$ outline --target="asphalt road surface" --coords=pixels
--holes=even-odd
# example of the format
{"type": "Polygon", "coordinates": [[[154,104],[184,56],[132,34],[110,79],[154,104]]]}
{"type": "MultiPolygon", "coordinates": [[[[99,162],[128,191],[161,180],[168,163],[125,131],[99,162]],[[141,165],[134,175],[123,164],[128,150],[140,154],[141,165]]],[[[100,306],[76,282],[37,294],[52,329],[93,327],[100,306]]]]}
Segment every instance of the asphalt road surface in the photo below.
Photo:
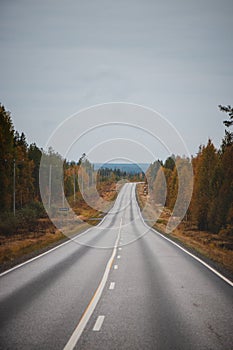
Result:
{"type": "Polygon", "coordinates": [[[119,194],[114,206],[98,227],[94,227],[65,244],[19,267],[1,275],[0,280],[0,349],[39,349],[43,350],[98,349],[161,349],[214,350],[221,349],[228,350],[233,349],[233,286],[181,249],[146,226],[140,214],[135,195],[135,184],[126,184],[119,194]]]}

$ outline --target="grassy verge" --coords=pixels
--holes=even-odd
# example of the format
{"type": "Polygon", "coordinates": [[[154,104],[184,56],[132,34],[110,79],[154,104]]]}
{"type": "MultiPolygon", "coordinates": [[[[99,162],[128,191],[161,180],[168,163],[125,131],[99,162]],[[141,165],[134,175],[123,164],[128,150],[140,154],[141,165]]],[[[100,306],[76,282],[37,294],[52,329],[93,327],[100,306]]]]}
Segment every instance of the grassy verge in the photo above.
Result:
{"type": "MultiPolygon", "coordinates": [[[[169,210],[166,207],[160,214],[159,218],[153,227],[161,233],[170,238],[180,243],[184,246],[209,262],[213,262],[215,267],[231,279],[233,279],[233,238],[231,237],[218,234],[214,234],[203,231],[199,231],[194,223],[190,222],[182,222],[174,231],[169,234],[165,233],[167,223],[171,214],[169,210]]],[[[140,208],[143,209],[144,218],[150,220],[156,216],[158,208],[154,208],[153,202],[152,204],[149,197],[143,194],[143,184],[137,184],[137,197],[140,208]]]]}
{"type": "MultiPolygon", "coordinates": [[[[80,219],[80,223],[74,226],[68,226],[65,231],[66,235],[59,231],[48,218],[38,219],[30,230],[26,229],[15,229],[13,228],[11,233],[6,235],[0,232],[0,272],[10,268],[59,244],[68,239],[67,236],[83,232],[83,231],[89,227],[100,223],[99,219],[103,217],[104,213],[89,207],[80,195],[78,195],[76,203],[72,207],[75,212],[80,219]],[[98,218],[95,220],[92,218],[98,218]]],[[[117,195],[115,188],[115,184],[111,183],[106,183],[101,186],[99,190],[100,196],[106,201],[106,211],[112,206],[117,195]]]]}
{"type": "MultiPolygon", "coordinates": [[[[66,240],[68,238],[59,231],[60,230],[55,229],[53,225],[49,221],[46,223],[47,229],[43,232],[32,232],[22,235],[13,235],[9,238],[3,237],[5,236],[0,236],[0,271],[2,271],[13,266],[46,250],[53,247],[59,243],[66,240]]],[[[89,226],[86,224],[80,224],[76,229],[76,234],[89,226]]]]}

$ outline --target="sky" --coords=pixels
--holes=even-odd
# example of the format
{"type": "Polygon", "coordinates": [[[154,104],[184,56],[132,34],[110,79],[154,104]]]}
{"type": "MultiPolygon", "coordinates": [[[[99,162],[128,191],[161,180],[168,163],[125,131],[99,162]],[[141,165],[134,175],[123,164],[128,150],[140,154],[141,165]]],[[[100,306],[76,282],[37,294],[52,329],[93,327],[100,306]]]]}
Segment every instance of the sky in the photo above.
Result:
{"type": "MultiPolygon", "coordinates": [[[[16,130],[24,132],[29,143],[35,142],[40,147],[44,147],[53,130],[68,117],[81,110],[97,104],[112,102],[127,102],[145,106],[157,111],[173,124],[184,140],[191,154],[196,155],[200,144],[205,144],[210,137],[218,148],[224,133],[224,115],[218,109],[218,105],[232,104],[233,63],[233,0],[227,0],[101,0],[95,1],[63,0],[0,0],[0,75],[0,101],[11,114],[16,130]]],[[[135,148],[135,158],[140,163],[151,160],[138,153],[135,148]]],[[[78,149],[81,155],[86,149],[78,149]]],[[[103,161],[96,156],[95,161],[103,161]]]]}

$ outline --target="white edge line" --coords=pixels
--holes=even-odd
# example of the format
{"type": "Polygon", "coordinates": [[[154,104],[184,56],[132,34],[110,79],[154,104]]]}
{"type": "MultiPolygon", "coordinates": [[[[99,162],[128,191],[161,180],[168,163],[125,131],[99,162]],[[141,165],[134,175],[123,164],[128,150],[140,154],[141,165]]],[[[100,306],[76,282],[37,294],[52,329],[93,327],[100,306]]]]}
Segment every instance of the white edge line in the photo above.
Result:
{"type": "Polygon", "coordinates": [[[93,312],[102,294],[102,293],[107,281],[109,273],[117,251],[117,247],[119,242],[120,233],[120,229],[119,228],[118,236],[116,240],[112,254],[106,266],[104,274],[100,283],[93,297],[88,305],[79,322],[66,345],[63,350],[73,350],[77,343],[83,331],[93,312]]]}
{"type": "Polygon", "coordinates": [[[0,274],[0,278],[1,277],[21,267],[37,259],[38,259],[43,256],[48,254],[53,251],[71,242],[71,240],[69,240],[65,242],[47,251],[32,258],[24,262],[13,267],[12,268],[5,271],[0,274]]]}
{"type": "Polygon", "coordinates": [[[1,273],[0,272],[0,277],[1,277],[19,268],[40,258],[65,245],[72,242],[75,242],[74,238],[78,237],[78,238],[85,234],[90,230],[98,226],[103,223],[103,222],[106,218],[108,214],[107,214],[99,224],[95,226],[88,228],[79,234],[79,233],[71,238],[67,237],[68,239],[68,240],[60,244],[55,247],[50,249],[45,252],[38,255],[25,261],[25,262],[19,264],[1,273]]]}
{"type": "MultiPolygon", "coordinates": [[[[150,230],[151,230],[164,239],[168,241],[183,251],[196,260],[207,268],[223,280],[231,286],[233,287],[233,282],[231,281],[209,265],[201,259],[188,251],[184,248],[170,239],[165,236],[146,224],[143,217],[141,213],[141,211],[136,198],[137,207],[138,205],[139,213],[140,215],[144,225],[150,230]]],[[[136,185],[135,187],[135,192],[136,190],[136,185]]]]}

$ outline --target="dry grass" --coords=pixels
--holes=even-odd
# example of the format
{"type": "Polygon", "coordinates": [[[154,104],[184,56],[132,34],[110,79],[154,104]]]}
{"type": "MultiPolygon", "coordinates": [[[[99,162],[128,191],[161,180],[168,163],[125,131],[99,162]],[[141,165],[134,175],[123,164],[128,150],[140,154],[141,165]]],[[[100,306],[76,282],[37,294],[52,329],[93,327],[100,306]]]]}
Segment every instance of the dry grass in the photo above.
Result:
{"type": "MultiPolygon", "coordinates": [[[[62,241],[69,235],[82,231],[88,227],[88,223],[92,225],[99,223],[99,220],[93,220],[89,221],[90,218],[97,218],[102,217],[102,213],[88,206],[84,200],[80,196],[77,201],[73,209],[81,220],[79,224],[71,225],[68,222],[65,228],[65,235],[56,228],[49,219],[39,219],[36,228],[34,232],[24,232],[17,234],[12,233],[11,236],[6,237],[0,233],[0,269],[3,270],[12,266],[19,261],[19,259],[27,258],[34,253],[40,253],[43,249],[48,248],[62,241]]],[[[106,202],[106,209],[112,205],[115,198],[116,198],[117,194],[115,190],[115,184],[109,183],[106,186],[102,185],[99,190],[101,196],[106,202]]]]}
{"type": "MultiPolygon", "coordinates": [[[[213,261],[217,262],[233,274],[233,238],[229,236],[226,236],[218,234],[213,234],[208,232],[202,231],[197,230],[196,225],[190,222],[182,222],[173,232],[169,234],[172,237],[177,239],[188,247],[192,248],[213,261]]],[[[150,201],[148,197],[143,194],[143,185],[138,183],[137,188],[137,196],[140,207],[144,209],[144,215],[148,218],[155,217],[157,208],[154,208],[150,201]]],[[[169,218],[171,214],[169,209],[165,208],[160,214],[159,218],[153,227],[163,233],[165,232],[166,227],[169,218]]]]}
{"type": "Polygon", "coordinates": [[[11,262],[23,255],[30,254],[31,252],[39,250],[43,248],[64,238],[64,236],[61,232],[57,230],[55,234],[52,234],[48,231],[41,236],[37,237],[34,233],[22,236],[20,235],[13,235],[10,239],[3,236],[0,237],[1,241],[0,250],[0,264],[3,264],[7,262],[11,262]]]}

